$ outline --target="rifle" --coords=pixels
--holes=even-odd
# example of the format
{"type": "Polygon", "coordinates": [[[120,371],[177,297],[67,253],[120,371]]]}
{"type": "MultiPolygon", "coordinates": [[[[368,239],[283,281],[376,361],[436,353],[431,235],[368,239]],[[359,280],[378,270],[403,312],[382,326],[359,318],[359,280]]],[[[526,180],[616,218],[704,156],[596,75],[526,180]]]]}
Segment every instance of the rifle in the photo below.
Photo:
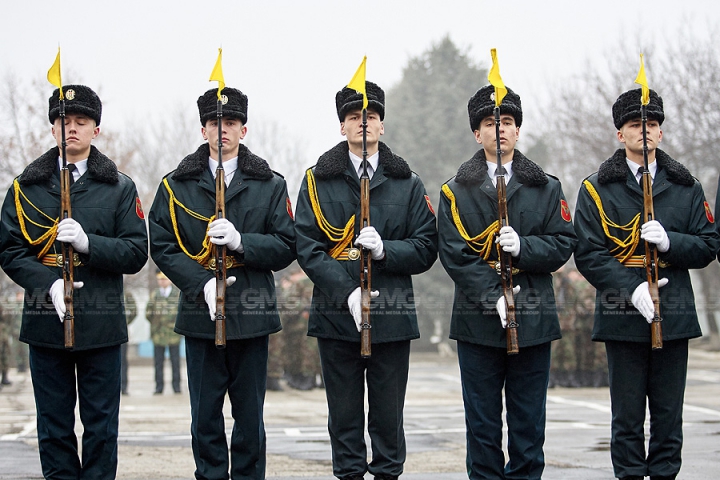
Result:
{"type": "MultiPolygon", "coordinates": [[[[218,349],[222,349],[226,347],[226,321],[225,298],[227,283],[226,245],[215,245],[214,253],[215,267],[216,291],[215,334],[215,344],[218,349]]],[[[222,101],[219,97],[217,103],[218,137],[218,165],[216,171],[216,179],[215,190],[216,200],[215,219],[225,218],[225,176],[222,161],[222,101]]]]}
{"type": "MultiPolygon", "coordinates": [[[[517,330],[519,325],[516,319],[512,277],[512,258],[510,253],[503,251],[501,247],[498,252],[501,282],[507,310],[507,323],[506,327],[507,343],[507,355],[513,355],[519,353],[518,334],[517,330]]],[[[496,150],[497,168],[496,172],[497,180],[498,212],[499,226],[501,228],[509,225],[507,206],[505,175],[505,170],[502,164],[502,153],[500,145],[500,109],[497,105],[494,109],[496,135],[496,150]]]]}
{"type": "MultiPolygon", "coordinates": [[[[368,249],[362,248],[360,254],[360,259],[361,315],[361,357],[368,358],[371,356],[371,332],[370,313],[371,291],[371,254],[368,249]]],[[[367,110],[363,108],[362,113],[363,141],[362,139],[363,171],[360,180],[360,201],[361,205],[360,216],[360,229],[370,225],[369,206],[369,185],[370,181],[367,166],[367,110]]]]}
{"type": "MultiPolygon", "coordinates": [[[[658,350],[663,348],[661,317],[660,314],[660,303],[658,282],[659,276],[658,267],[658,255],[657,246],[645,241],[645,261],[644,261],[649,291],[654,307],[654,314],[651,326],[651,342],[653,350],[658,350]]],[[[652,189],[652,178],[649,169],[647,138],[647,109],[645,104],[641,104],[641,113],[643,144],[643,157],[644,163],[642,176],[643,198],[643,223],[653,220],[655,218],[652,189]]]]}
{"type": "MultiPolygon", "coordinates": [[[[66,242],[61,242],[62,270],[64,289],[64,301],[66,309],[63,320],[64,334],[64,344],[65,348],[70,349],[74,348],[75,343],[74,328],[74,306],[73,302],[74,284],[74,252],[71,244],[66,242]]],[[[62,167],[60,173],[61,206],[60,219],[71,218],[70,185],[70,172],[67,165],[66,148],[65,117],[65,102],[61,95],[59,102],[59,117],[61,121],[61,145],[62,167]]]]}

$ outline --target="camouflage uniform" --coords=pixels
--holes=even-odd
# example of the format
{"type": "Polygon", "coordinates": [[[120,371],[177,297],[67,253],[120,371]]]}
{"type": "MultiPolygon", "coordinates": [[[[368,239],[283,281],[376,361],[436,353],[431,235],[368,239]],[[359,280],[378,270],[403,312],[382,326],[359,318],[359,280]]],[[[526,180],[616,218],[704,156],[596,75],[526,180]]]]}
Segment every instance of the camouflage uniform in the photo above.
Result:
{"type": "MultiPolygon", "coordinates": [[[[127,395],[128,381],[128,365],[127,354],[128,344],[124,342],[121,346],[121,391],[122,395],[127,395]]],[[[126,288],[124,291],[124,303],[126,322],[128,325],[137,317],[137,305],[133,296],[126,288]]]]}
{"type": "Polygon", "coordinates": [[[591,341],[595,300],[595,290],[577,270],[565,267],[554,275],[555,290],[562,336],[562,340],[553,343],[551,366],[550,386],[573,387],[607,386],[607,363],[604,352],[604,344],[591,341]]]}
{"type": "Polygon", "coordinates": [[[7,385],[11,384],[6,373],[10,367],[11,347],[11,343],[10,343],[13,318],[10,314],[6,314],[0,309],[0,372],[1,374],[0,385],[7,385]]]}
{"type": "Polygon", "coordinates": [[[285,350],[285,333],[284,330],[268,337],[268,355],[267,378],[267,382],[266,389],[272,391],[279,391],[283,390],[280,381],[282,379],[284,372],[283,366],[284,362],[283,357],[283,353],[285,350]]]}
{"type": "Polygon", "coordinates": [[[158,287],[152,292],[146,308],[146,317],[150,323],[151,331],[151,338],[154,345],[155,375],[156,385],[155,394],[162,393],[164,385],[163,374],[165,351],[169,350],[172,369],[172,383],[173,389],[176,393],[180,393],[179,345],[182,337],[173,331],[177,314],[180,296],[180,291],[175,285],[171,285],[169,294],[166,298],[158,287]]]}
{"type": "Polygon", "coordinates": [[[316,386],[316,378],[321,373],[320,361],[316,338],[307,336],[308,324],[313,285],[304,272],[298,271],[283,279],[281,316],[284,324],[283,333],[285,340],[285,376],[290,387],[301,390],[310,390],[316,386]]]}

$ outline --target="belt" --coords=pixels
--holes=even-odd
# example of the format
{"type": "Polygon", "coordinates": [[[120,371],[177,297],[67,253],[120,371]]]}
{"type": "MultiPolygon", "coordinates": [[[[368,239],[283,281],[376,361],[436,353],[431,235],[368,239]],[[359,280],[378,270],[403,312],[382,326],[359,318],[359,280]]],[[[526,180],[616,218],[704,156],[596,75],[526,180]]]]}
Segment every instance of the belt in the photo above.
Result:
{"type": "MultiPolygon", "coordinates": [[[[629,257],[622,262],[623,265],[628,268],[645,268],[646,264],[645,255],[635,255],[629,257]]],[[[658,267],[662,268],[666,268],[670,266],[668,262],[658,259],[658,267]]]]}
{"type": "Polygon", "coordinates": [[[339,255],[335,259],[339,261],[352,261],[360,259],[360,249],[352,247],[354,248],[347,248],[343,249],[339,255]]]}
{"type": "MultiPolygon", "coordinates": [[[[41,258],[41,263],[46,266],[53,267],[63,267],[63,254],[47,254],[41,258]]],[[[73,267],[83,266],[78,254],[74,252],[73,255],[73,267]]]]}
{"type": "MultiPolygon", "coordinates": [[[[238,263],[234,257],[230,255],[226,255],[225,261],[226,269],[241,267],[245,265],[242,263],[238,263]]],[[[200,264],[207,270],[216,271],[216,258],[212,257],[205,261],[200,264]]]]}
{"type": "MultiPolygon", "coordinates": [[[[494,260],[487,260],[487,264],[492,268],[493,268],[499,276],[501,273],[501,265],[500,261],[494,260]]],[[[511,272],[512,275],[520,274],[523,271],[515,267],[512,267],[511,272]]]]}

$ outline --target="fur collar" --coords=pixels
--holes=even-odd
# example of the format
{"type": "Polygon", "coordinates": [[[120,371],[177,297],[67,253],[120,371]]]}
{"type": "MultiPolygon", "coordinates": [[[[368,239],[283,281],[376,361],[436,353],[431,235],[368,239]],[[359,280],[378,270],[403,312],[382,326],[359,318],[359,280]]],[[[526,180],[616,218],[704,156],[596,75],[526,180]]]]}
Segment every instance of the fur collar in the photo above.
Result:
{"type": "MultiPolygon", "coordinates": [[[[536,164],[523,155],[520,151],[514,150],[512,169],[513,175],[521,184],[528,186],[538,186],[548,184],[548,177],[539,165],[536,164]]],[[[458,170],[455,178],[458,183],[463,184],[482,184],[487,177],[487,165],[485,152],[482,148],[469,160],[462,164],[458,170]]]]}
{"type": "MultiPolygon", "coordinates": [[[[624,148],[616,150],[613,156],[608,159],[601,164],[598,170],[598,183],[605,184],[616,182],[625,182],[627,178],[628,170],[626,159],[626,152],[624,148]]],[[[686,167],[673,159],[667,154],[660,149],[656,149],[656,159],[659,168],[666,170],[668,180],[676,184],[690,186],[694,184],[695,180],[686,167]]]]}
{"type": "MultiPolygon", "coordinates": [[[[195,152],[185,157],[180,163],[172,176],[172,180],[185,180],[193,178],[199,178],[208,168],[208,160],[210,153],[209,146],[206,142],[198,148],[195,152]]],[[[240,144],[238,154],[238,169],[249,176],[263,180],[270,180],[274,175],[267,162],[261,158],[253,154],[244,144],[240,144]]]]}
{"type": "MultiPolygon", "coordinates": [[[[315,167],[315,176],[319,179],[328,179],[340,176],[346,171],[349,157],[349,147],[347,141],[339,143],[320,157],[315,167]]],[[[403,179],[411,178],[412,171],[406,161],[392,152],[389,147],[382,142],[379,142],[379,165],[383,165],[383,173],[389,177],[403,179]]]]}
{"type": "MultiPolygon", "coordinates": [[[[59,147],[53,147],[37,159],[30,163],[25,169],[18,180],[21,185],[29,185],[43,183],[52,177],[58,168],[59,147]]],[[[91,146],[91,150],[88,159],[88,172],[93,179],[103,183],[116,184],[119,182],[119,174],[115,163],[99,151],[95,146],[91,146]]]]}

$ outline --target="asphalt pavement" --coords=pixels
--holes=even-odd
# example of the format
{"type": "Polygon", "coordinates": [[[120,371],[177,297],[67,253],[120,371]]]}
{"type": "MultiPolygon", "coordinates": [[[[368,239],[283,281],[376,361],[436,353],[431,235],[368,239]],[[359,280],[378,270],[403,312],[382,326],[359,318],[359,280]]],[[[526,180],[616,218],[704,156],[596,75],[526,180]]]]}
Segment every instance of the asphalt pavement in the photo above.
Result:
{"type": "MultiPolygon", "coordinates": [[[[413,352],[412,356],[405,415],[408,456],[402,478],[409,480],[465,480],[465,430],[459,371],[455,356],[413,352]]],[[[131,362],[129,394],[121,399],[118,478],[127,480],[192,479],[194,466],[190,444],[189,399],[186,392],[174,395],[168,385],[164,395],[154,395],[154,372],[149,360],[137,359],[131,362]]],[[[610,404],[608,388],[551,388],[548,392],[546,441],[545,445],[546,467],[543,478],[548,480],[573,479],[614,479],[609,452],[610,430],[610,404]]],[[[272,480],[333,480],[327,424],[325,390],[297,391],[285,386],[282,392],[267,392],[265,410],[267,441],[267,479],[272,480]]],[[[685,480],[717,479],[720,468],[720,353],[692,347],[684,411],[684,432],[683,467],[678,478],[685,480]]],[[[0,390],[0,479],[42,479],[38,454],[32,386],[29,374],[19,374],[12,369],[9,376],[14,383],[0,390]]],[[[226,401],[225,416],[228,435],[232,428],[229,405],[226,401]]],[[[76,432],[79,438],[83,430],[78,417],[76,432]]]]}

